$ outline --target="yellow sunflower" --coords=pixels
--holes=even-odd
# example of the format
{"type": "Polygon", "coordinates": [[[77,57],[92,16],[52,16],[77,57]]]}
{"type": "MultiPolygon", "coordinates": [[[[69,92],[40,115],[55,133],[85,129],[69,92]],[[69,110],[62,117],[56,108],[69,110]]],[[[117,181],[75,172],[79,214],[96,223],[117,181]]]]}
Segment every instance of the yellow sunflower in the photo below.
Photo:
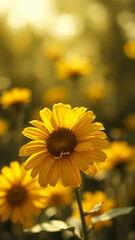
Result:
{"type": "Polygon", "coordinates": [[[70,186],[74,188],[79,187],[81,183],[81,178],[80,174],[79,169],[87,174],[94,175],[99,172],[96,165],[96,162],[105,162],[106,154],[101,150],[108,146],[108,141],[104,139],[107,137],[105,133],[100,131],[105,129],[101,123],[97,122],[92,123],[95,118],[95,116],[92,111],[86,111],[87,109],[83,107],[78,108],[78,107],[72,109],[70,105],[60,104],[54,104],[52,110],[45,108],[39,112],[43,122],[37,120],[29,122],[36,127],[28,127],[24,129],[23,134],[27,137],[33,140],[25,145],[20,149],[20,156],[27,156],[31,155],[27,160],[25,164],[25,169],[28,170],[32,169],[31,176],[35,177],[39,174],[38,178],[39,183],[42,187],[46,187],[48,183],[52,186],[55,186],[59,179],[65,187],[70,186]]]}
{"type": "MultiPolygon", "coordinates": [[[[89,191],[85,192],[84,191],[83,196],[82,205],[84,213],[85,212],[89,212],[93,207],[101,202],[103,202],[103,203],[100,210],[98,212],[85,216],[85,220],[87,228],[92,223],[91,220],[91,218],[94,216],[100,215],[111,210],[115,205],[116,204],[114,200],[110,198],[108,198],[106,194],[104,192],[100,191],[96,191],[93,193],[89,191]]],[[[96,230],[100,230],[103,226],[109,226],[112,224],[112,220],[109,220],[101,222],[95,224],[94,227],[96,230]]],[[[73,217],[80,218],[80,214],[79,212],[78,205],[79,204],[75,203],[73,205],[73,210],[74,210],[72,214],[73,217]]]]}
{"type": "Polygon", "coordinates": [[[91,64],[90,63],[89,59],[86,57],[82,57],[78,55],[72,54],[74,55],[70,55],[68,58],[61,60],[58,61],[55,66],[56,66],[56,75],[59,79],[63,79],[69,77],[73,77],[75,78],[84,75],[86,75],[92,72],[93,70],[93,68],[91,64]]]}
{"type": "Polygon", "coordinates": [[[1,171],[0,178],[0,212],[1,220],[4,221],[8,220],[10,218],[13,223],[15,223],[19,222],[23,224],[30,220],[31,222],[32,215],[37,216],[40,214],[40,208],[44,208],[45,195],[44,191],[38,184],[36,179],[31,178],[30,174],[24,170],[24,169],[23,165],[21,165],[16,161],[14,161],[10,163],[10,167],[4,166],[1,171]]]}
{"type": "Polygon", "coordinates": [[[0,137],[2,135],[8,130],[9,126],[9,122],[6,120],[2,118],[0,118],[0,137]]]}
{"type": "Polygon", "coordinates": [[[55,187],[53,187],[48,185],[46,188],[44,188],[45,193],[46,197],[45,201],[46,203],[46,207],[54,206],[57,207],[61,205],[70,205],[72,203],[74,196],[72,190],[72,188],[70,187],[64,187],[59,181],[55,187]]]}
{"type": "Polygon", "coordinates": [[[125,43],[123,47],[123,50],[126,56],[131,59],[135,59],[135,41],[129,41],[125,43]]]}
{"type": "Polygon", "coordinates": [[[133,147],[129,145],[126,141],[113,141],[110,145],[108,149],[105,150],[106,155],[107,153],[107,158],[105,163],[100,163],[101,169],[109,170],[122,165],[129,164],[133,163],[134,149],[133,147]]]}
{"type": "Polygon", "coordinates": [[[125,117],[124,121],[124,125],[131,131],[134,131],[135,133],[135,112],[134,112],[132,113],[131,113],[125,117]]]}
{"type": "Polygon", "coordinates": [[[12,89],[8,91],[4,91],[2,92],[2,96],[0,98],[0,103],[4,109],[6,109],[11,106],[14,105],[23,103],[21,104],[24,104],[29,103],[31,100],[31,90],[26,88],[19,88],[15,87],[17,88],[12,88],[12,89]]]}

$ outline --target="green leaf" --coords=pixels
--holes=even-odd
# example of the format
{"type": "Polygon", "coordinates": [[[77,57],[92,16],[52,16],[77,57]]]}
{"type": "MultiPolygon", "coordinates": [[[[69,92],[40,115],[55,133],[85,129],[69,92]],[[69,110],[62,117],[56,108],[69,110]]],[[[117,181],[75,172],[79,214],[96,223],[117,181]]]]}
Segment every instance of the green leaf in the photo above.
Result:
{"type": "Polygon", "coordinates": [[[57,220],[54,220],[46,222],[39,224],[35,225],[35,226],[29,229],[26,229],[23,231],[28,232],[37,233],[42,231],[51,232],[58,232],[64,230],[70,231],[71,232],[78,238],[80,238],[80,236],[76,233],[75,228],[74,226],[70,226],[65,223],[64,221],[57,220]]]}
{"type": "Polygon", "coordinates": [[[135,207],[127,207],[123,208],[115,208],[110,211],[98,216],[95,216],[91,218],[92,224],[96,224],[97,222],[109,220],[116,217],[123,215],[128,214],[133,210],[135,209],[135,207]]]}
{"type": "Polygon", "coordinates": [[[96,205],[88,212],[84,212],[84,216],[88,216],[87,215],[95,213],[99,211],[100,210],[103,203],[104,202],[100,202],[100,203],[96,205]]]}

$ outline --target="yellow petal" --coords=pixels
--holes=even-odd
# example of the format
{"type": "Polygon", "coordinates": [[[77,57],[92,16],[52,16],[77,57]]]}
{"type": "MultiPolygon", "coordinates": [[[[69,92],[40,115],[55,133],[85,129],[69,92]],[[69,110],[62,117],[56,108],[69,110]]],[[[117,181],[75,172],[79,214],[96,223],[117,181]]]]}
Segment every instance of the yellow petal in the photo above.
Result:
{"type": "Polygon", "coordinates": [[[94,137],[103,139],[107,139],[107,137],[106,133],[101,131],[98,131],[90,134],[92,135],[88,137],[90,137],[90,138],[94,137]]]}
{"type": "Polygon", "coordinates": [[[8,220],[11,214],[12,209],[10,205],[6,204],[4,209],[2,213],[1,220],[4,222],[8,220]]]}
{"type": "Polygon", "coordinates": [[[69,124],[72,120],[72,113],[71,106],[67,104],[68,105],[60,103],[58,104],[54,104],[53,109],[53,114],[54,118],[57,123],[59,127],[65,127],[70,128],[69,124]]]}
{"type": "Polygon", "coordinates": [[[48,157],[44,163],[44,165],[41,172],[39,174],[39,184],[43,187],[44,187],[49,183],[47,182],[46,182],[48,178],[46,180],[46,177],[54,161],[56,161],[53,156],[49,155],[51,156],[48,156],[48,157]]]}
{"type": "Polygon", "coordinates": [[[38,128],[42,131],[46,133],[46,135],[49,135],[50,133],[50,129],[47,128],[44,123],[38,120],[34,120],[29,122],[31,123],[31,124],[37,128],[38,128]]]}
{"type": "Polygon", "coordinates": [[[49,184],[54,187],[57,183],[59,178],[59,174],[61,167],[61,159],[57,159],[56,161],[56,158],[52,165],[50,169],[48,175],[49,175],[48,178],[49,176],[48,180],[49,184]]]}
{"type": "Polygon", "coordinates": [[[10,168],[6,166],[5,166],[1,169],[1,173],[6,177],[4,178],[7,178],[9,182],[11,182],[15,181],[14,175],[13,174],[10,168]]]}
{"type": "Polygon", "coordinates": [[[0,191],[1,189],[5,189],[8,188],[6,189],[10,188],[11,184],[7,178],[4,178],[6,177],[1,174],[0,177],[0,191]]]}
{"type": "Polygon", "coordinates": [[[71,162],[78,168],[83,171],[86,171],[88,168],[88,166],[93,164],[93,160],[91,158],[90,154],[87,152],[78,152],[80,153],[76,152],[73,152],[70,156],[71,162]]]}
{"type": "Polygon", "coordinates": [[[44,160],[42,161],[37,165],[34,167],[33,168],[31,174],[32,177],[34,178],[41,172],[44,165],[44,160]]]}
{"type": "Polygon", "coordinates": [[[90,154],[92,160],[98,162],[104,162],[106,158],[106,154],[102,151],[98,149],[92,149],[94,150],[90,150],[86,151],[90,154]]]}
{"type": "Polygon", "coordinates": [[[61,169],[60,176],[62,183],[64,186],[65,187],[70,186],[74,188],[75,188],[79,187],[81,183],[81,179],[79,171],[71,162],[68,158],[69,157],[66,157],[62,159],[61,164],[61,169]]]}
{"type": "Polygon", "coordinates": [[[83,142],[77,143],[76,148],[75,146],[74,151],[81,152],[79,151],[84,151],[90,149],[92,149],[90,148],[94,145],[89,141],[85,141],[83,142]]]}
{"type": "Polygon", "coordinates": [[[16,224],[19,220],[20,216],[20,212],[19,207],[14,207],[12,211],[11,218],[12,222],[16,224]]]}
{"type": "Polygon", "coordinates": [[[104,139],[101,139],[95,138],[94,137],[90,139],[91,143],[93,143],[93,147],[96,148],[100,149],[104,149],[108,148],[109,144],[109,142],[108,141],[104,139]]]}
{"type": "Polygon", "coordinates": [[[34,154],[31,155],[24,164],[25,171],[26,170],[30,170],[30,169],[35,167],[41,162],[45,161],[45,160],[49,155],[49,153],[45,151],[44,151],[34,154]]]}
{"type": "Polygon", "coordinates": [[[19,155],[22,156],[28,156],[32,154],[34,154],[38,152],[40,152],[46,149],[46,143],[43,141],[32,141],[28,143],[21,147],[20,152],[19,150],[19,155]]]}
{"type": "Polygon", "coordinates": [[[92,166],[91,164],[85,172],[85,174],[89,175],[90,176],[94,176],[99,172],[97,167],[95,163],[94,162],[92,166]]]}
{"type": "Polygon", "coordinates": [[[24,171],[19,163],[20,162],[14,161],[10,163],[10,166],[15,179],[15,180],[19,180],[19,182],[24,174],[25,174],[24,171]]]}
{"type": "Polygon", "coordinates": [[[46,108],[44,108],[44,109],[40,111],[40,114],[41,118],[45,124],[45,125],[48,130],[50,129],[50,133],[51,132],[55,129],[56,130],[57,129],[57,125],[53,117],[52,111],[50,109],[46,108]]]}
{"type": "Polygon", "coordinates": [[[48,136],[46,133],[37,128],[32,127],[28,127],[24,129],[22,133],[22,134],[28,138],[33,139],[45,140],[48,136]]]}
{"type": "Polygon", "coordinates": [[[79,120],[83,115],[87,109],[88,108],[80,107],[81,108],[75,107],[75,109],[74,107],[72,111],[73,115],[72,113],[72,120],[71,118],[69,124],[70,124],[69,128],[72,129],[73,127],[79,120]]]}

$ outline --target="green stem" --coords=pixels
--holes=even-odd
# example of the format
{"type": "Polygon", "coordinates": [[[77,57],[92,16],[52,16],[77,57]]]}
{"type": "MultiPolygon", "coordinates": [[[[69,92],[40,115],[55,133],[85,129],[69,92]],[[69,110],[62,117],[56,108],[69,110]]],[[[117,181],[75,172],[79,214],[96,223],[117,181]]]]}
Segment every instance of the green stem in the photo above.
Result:
{"type": "Polygon", "coordinates": [[[82,224],[83,230],[83,238],[84,240],[88,240],[88,238],[86,226],[84,217],[84,213],[82,207],[80,193],[80,188],[79,187],[75,189],[76,196],[78,204],[81,217],[82,224]]]}

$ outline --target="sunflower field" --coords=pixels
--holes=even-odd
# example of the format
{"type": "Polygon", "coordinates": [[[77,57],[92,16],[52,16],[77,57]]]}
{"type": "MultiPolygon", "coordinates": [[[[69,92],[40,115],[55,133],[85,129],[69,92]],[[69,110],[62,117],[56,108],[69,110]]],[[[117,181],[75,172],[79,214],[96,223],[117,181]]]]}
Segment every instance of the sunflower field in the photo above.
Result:
{"type": "Polygon", "coordinates": [[[135,103],[135,0],[129,0],[82,0],[67,1],[63,0],[0,0],[0,240],[99,240],[135,240],[135,234],[135,103]]]}

